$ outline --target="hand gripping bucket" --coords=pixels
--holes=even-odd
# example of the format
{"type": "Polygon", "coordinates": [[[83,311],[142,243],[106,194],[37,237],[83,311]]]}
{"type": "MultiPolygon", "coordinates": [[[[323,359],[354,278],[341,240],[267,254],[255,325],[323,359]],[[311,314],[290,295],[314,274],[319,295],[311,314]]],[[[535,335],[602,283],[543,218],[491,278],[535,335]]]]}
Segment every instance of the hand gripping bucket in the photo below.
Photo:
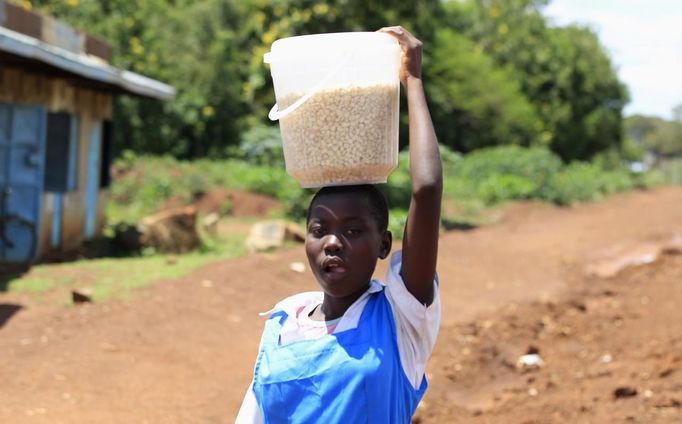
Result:
{"type": "Polygon", "coordinates": [[[372,32],[357,32],[308,35],[276,40],[263,60],[270,64],[277,104],[270,110],[269,119],[279,120],[287,172],[304,187],[340,185],[385,183],[391,171],[396,167],[398,157],[399,89],[400,48],[397,41],[387,34],[372,32]]]}

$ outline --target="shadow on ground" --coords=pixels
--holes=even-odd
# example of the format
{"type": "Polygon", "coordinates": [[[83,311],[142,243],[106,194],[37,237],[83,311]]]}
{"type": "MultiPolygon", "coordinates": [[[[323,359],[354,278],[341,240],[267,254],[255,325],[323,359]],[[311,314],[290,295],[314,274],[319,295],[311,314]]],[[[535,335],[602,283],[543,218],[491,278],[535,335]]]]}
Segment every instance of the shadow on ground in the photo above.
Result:
{"type": "Polygon", "coordinates": [[[20,277],[24,274],[30,270],[30,264],[14,264],[0,263],[0,293],[7,291],[8,286],[11,281],[20,277]]]}
{"type": "Polygon", "coordinates": [[[15,314],[22,309],[22,305],[12,304],[6,304],[0,303],[0,328],[2,328],[7,321],[15,314]]]}
{"type": "Polygon", "coordinates": [[[445,229],[449,231],[451,230],[466,231],[472,230],[477,228],[477,225],[465,221],[451,220],[453,219],[442,218],[442,224],[445,229]]]}

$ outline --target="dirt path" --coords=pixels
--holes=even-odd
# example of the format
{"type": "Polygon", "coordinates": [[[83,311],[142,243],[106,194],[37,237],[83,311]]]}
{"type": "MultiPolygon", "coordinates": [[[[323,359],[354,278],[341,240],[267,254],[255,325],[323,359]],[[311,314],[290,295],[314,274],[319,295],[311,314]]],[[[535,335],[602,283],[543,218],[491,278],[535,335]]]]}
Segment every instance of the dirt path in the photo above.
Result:
{"type": "MultiPolygon", "coordinates": [[[[444,311],[442,333],[428,370],[432,385],[417,416],[422,422],[608,422],[614,409],[631,422],[679,422],[682,397],[682,359],[674,353],[682,351],[682,308],[676,307],[682,300],[682,281],[680,256],[667,256],[658,263],[604,280],[586,275],[587,266],[623,254],[642,244],[663,243],[682,233],[682,187],[620,195],[602,203],[562,209],[539,204],[521,204],[509,208],[500,224],[467,232],[450,232],[442,236],[439,263],[444,311]],[[513,370],[513,362],[531,346],[538,347],[548,366],[528,375],[513,370]],[[611,394],[618,384],[639,390],[637,395],[615,401],[611,394]],[[630,374],[644,371],[664,382],[646,385],[630,374]],[[613,356],[606,369],[590,369],[586,361],[599,361],[606,353],[613,356]],[[618,333],[610,331],[601,322],[620,322],[618,333]],[[613,301],[628,308],[605,308],[613,301]],[[550,329],[542,337],[538,322],[550,329]],[[658,342],[645,349],[642,340],[658,342]],[[645,296],[647,309],[639,309],[645,296]],[[575,384],[561,384],[571,378],[575,384]]],[[[0,423],[109,423],[132,422],[196,423],[231,422],[248,383],[263,323],[256,313],[267,310],[278,300],[295,292],[317,289],[310,274],[290,271],[290,262],[306,262],[301,247],[271,255],[260,254],[206,266],[182,280],[157,284],[131,299],[69,308],[42,304],[27,296],[0,293],[0,423]]]]}
{"type": "Polygon", "coordinates": [[[515,307],[510,304],[492,313],[479,315],[477,320],[443,328],[428,371],[432,388],[418,410],[415,421],[423,423],[558,423],[663,423],[680,424],[682,420],[682,316],[679,305],[682,295],[682,255],[664,257],[654,264],[634,269],[606,281],[594,278],[576,279],[570,294],[560,301],[537,301],[515,307]],[[517,367],[519,356],[536,351],[545,364],[539,369],[517,367]]]}

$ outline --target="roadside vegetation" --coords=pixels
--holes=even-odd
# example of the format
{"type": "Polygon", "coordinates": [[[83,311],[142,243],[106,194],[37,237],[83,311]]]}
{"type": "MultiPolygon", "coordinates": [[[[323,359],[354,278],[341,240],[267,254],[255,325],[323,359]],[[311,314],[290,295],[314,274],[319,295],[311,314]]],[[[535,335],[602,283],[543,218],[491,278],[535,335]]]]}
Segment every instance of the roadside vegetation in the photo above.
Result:
{"type": "MultiPolygon", "coordinates": [[[[624,165],[613,167],[597,161],[564,163],[547,148],[524,148],[516,146],[502,146],[478,150],[463,156],[443,146],[444,180],[443,228],[468,228],[487,224],[486,212],[510,201],[521,200],[538,200],[566,206],[581,202],[594,201],[622,191],[647,188],[666,183],[682,183],[682,160],[665,162],[659,169],[635,173],[624,165]]],[[[282,164],[267,165],[251,162],[244,156],[240,159],[183,161],[167,156],[139,156],[127,151],[114,165],[116,177],[112,183],[107,211],[108,221],[107,237],[113,237],[117,228],[133,226],[144,217],[157,211],[171,199],[189,205],[203,194],[225,187],[264,194],[278,199],[282,206],[278,217],[302,223],[305,217],[305,207],[314,191],[302,189],[286,173],[282,164]]],[[[94,301],[128,297],[134,290],[156,281],[183,277],[196,268],[211,262],[237,257],[245,253],[245,233],[222,233],[213,235],[201,233],[202,244],[199,251],[176,255],[167,255],[145,250],[115,258],[88,259],[70,263],[37,265],[27,274],[8,283],[8,290],[35,294],[61,292],[58,303],[69,303],[68,291],[87,287],[94,301]]],[[[392,173],[388,184],[382,186],[391,206],[390,227],[396,237],[401,237],[410,194],[407,152],[401,152],[398,168],[392,173]]],[[[221,212],[224,221],[233,222],[240,219],[230,217],[230,204],[225,204],[221,212]]],[[[245,226],[251,221],[242,219],[245,226]]]]}
{"type": "MultiPolygon", "coordinates": [[[[467,155],[461,155],[443,146],[442,153],[444,168],[444,192],[445,200],[444,221],[466,222],[476,226],[482,210],[515,200],[539,200],[561,205],[598,200],[611,194],[637,188],[646,188],[665,183],[672,171],[654,170],[643,172],[633,172],[624,164],[610,164],[605,160],[588,162],[576,161],[566,164],[555,154],[543,147],[526,148],[515,146],[505,146],[480,149],[467,155]]],[[[314,191],[300,188],[296,182],[286,174],[283,163],[266,165],[236,159],[220,160],[181,161],[171,157],[137,156],[129,151],[114,165],[120,177],[113,182],[107,216],[112,226],[124,222],[135,223],[171,199],[180,199],[188,205],[201,194],[224,187],[246,190],[275,197],[282,203],[284,217],[299,222],[305,217],[305,208],[314,191]]],[[[388,184],[379,186],[386,195],[391,207],[391,226],[395,231],[400,228],[405,217],[410,195],[408,151],[400,153],[398,168],[391,175],[388,184]]]]}

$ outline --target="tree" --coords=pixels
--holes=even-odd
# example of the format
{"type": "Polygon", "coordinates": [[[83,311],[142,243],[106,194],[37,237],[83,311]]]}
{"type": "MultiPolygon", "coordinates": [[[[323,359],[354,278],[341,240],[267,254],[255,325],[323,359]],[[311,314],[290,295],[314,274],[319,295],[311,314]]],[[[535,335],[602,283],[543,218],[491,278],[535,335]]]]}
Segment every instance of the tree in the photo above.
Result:
{"type": "Polygon", "coordinates": [[[75,27],[103,37],[113,46],[113,65],[158,79],[174,86],[178,93],[175,100],[165,103],[124,96],[115,100],[115,145],[118,151],[128,148],[142,152],[171,154],[177,157],[186,158],[224,154],[227,145],[238,143],[243,118],[249,111],[248,99],[242,95],[242,82],[247,79],[251,47],[255,42],[248,37],[253,14],[251,3],[234,0],[204,0],[200,1],[142,0],[134,2],[122,0],[83,0],[79,4],[54,0],[37,0],[33,3],[45,12],[68,22],[75,27]]]}
{"type": "Polygon", "coordinates": [[[483,52],[477,51],[473,42],[450,29],[445,29],[437,32],[432,55],[426,76],[429,82],[427,86],[434,119],[438,132],[440,142],[462,152],[493,145],[512,144],[524,146],[534,145],[540,143],[542,126],[534,108],[522,92],[511,69],[496,67],[493,60],[483,52]]]}
{"type": "Polygon", "coordinates": [[[75,26],[101,36],[112,44],[114,51],[114,64],[171,84],[178,89],[177,98],[168,104],[126,97],[116,100],[116,128],[115,143],[119,150],[127,148],[154,153],[170,153],[177,157],[222,156],[233,150],[228,148],[240,143],[244,131],[267,122],[267,112],[274,101],[274,96],[268,67],[263,64],[263,56],[277,38],[323,32],[354,31],[373,31],[383,26],[400,23],[413,30],[428,43],[433,36],[441,4],[439,0],[419,0],[409,3],[397,0],[335,0],[324,2],[316,0],[142,0],[134,2],[123,0],[82,0],[78,2],[64,2],[60,0],[34,0],[34,5],[46,12],[75,26]]]}
{"type": "MultiPolygon", "coordinates": [[[[114,48],[113,64],[171,84],[178,89],[177,99],[166,103],[123,97],[116,100],[115,146],[119,149],[131,148],[141,152],[168,153],[181,158],[231,155],[239,144],[249,145],[253,127],[276,127],[265,116],[275,100],[268,66],[263,63],[263,56],[276,39],[295,35],[344,31],[372,31],[387,25],[402,24],[424,41],[423,70],[437,132],[444,143],[463,151],[499,144],[548,145],[565,160],[588,159],[597,153],[621,145],[621,110],[628,96],[623,85],[619,82],[608,57],[592,30],[578,27],[550,28],[540,10],[547,0],[384,0],[136,0],[82,0],[73,3],[60,0],[33,0],[35,7],[108,40],[114,48]]],[[[405,115],[401,120],[401,140],[403,145],[407,134],[405,115]]]]}
{"type": "Polygon", "coordinates": [[[636,144],[642,147],[657,157],[665,157],[682,155],[682,122],[674,120],[670,121],[655,117],[640,115],[633,115],[625,119],[625,128],[627,136],[636,144]]]}
{"type": "Polygon", "coordinates": [[[491,56],[500,67],[509,66],[515,70],[514,74],[522,90],[536,109],[544,125],[542,137],[564,160],[588,159],[598,152],[619,144],[621,139],[621,111],[627,99],[626,89],[618,79],[609,59],[594,33],[590,29],[573,26],[558,28],[549,27],[539,10],[548,2],[535,0],[469,0],[449,7],[456,10],[463,10],[471,16],[466,32],[482,50],[491,56]]]}

